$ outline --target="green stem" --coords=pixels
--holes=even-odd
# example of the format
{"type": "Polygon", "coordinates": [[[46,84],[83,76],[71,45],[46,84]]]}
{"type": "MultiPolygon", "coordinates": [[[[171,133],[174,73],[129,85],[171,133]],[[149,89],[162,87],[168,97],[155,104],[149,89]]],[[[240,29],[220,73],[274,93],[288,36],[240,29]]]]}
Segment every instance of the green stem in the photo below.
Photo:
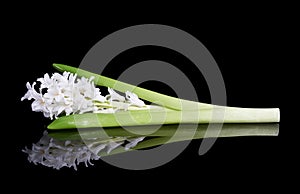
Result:
{"type": "Polygon", "coordinates": [[[53,121],[48,127],[48,129],[65,129],[78,128],[101,127],[135,126],[142,125],[176,124],[181,123],[266,123],[275,122],[274,118],[279,119],[276,110],[270,109],[245,109],[241,112],[240,110],[227,108],[224,113],[224,109],[219,108],[219,109],[202,110],[194,111],[195,110],[187,111],[176,111],[168,109],[162,109],[126,111],[122,111],[111,114],[112,113],[95,113],[77,114],[61,117],[53,121]]]}

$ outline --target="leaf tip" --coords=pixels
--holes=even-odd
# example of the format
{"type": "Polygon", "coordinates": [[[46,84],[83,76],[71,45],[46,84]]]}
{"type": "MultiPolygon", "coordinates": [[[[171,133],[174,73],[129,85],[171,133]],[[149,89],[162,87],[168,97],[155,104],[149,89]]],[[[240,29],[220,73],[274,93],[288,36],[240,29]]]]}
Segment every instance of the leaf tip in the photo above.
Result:
{"type": "Polygon", "coordinates": [[[64,71],[63,65],[64,67],[65,65],[55,63],[51,64],[53,65],[53,67],[59,71],[64,71]]]}

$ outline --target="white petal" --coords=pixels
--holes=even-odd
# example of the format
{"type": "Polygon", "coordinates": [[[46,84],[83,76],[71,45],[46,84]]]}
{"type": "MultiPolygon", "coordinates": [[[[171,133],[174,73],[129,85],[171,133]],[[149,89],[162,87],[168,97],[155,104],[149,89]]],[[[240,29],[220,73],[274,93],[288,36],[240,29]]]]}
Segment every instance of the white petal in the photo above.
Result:
{"type": "Polygon", "coordinates": [[[30,91],[27,91],[25,95],[21,98],[21,102],[22,101],[25,99],[31,100],[33,98],[30,91]]]}
{"type": "Polygon", "coordinates": [[[38,112],[42,112],[44,109],[42,105],[39,100],[35,100],[32,104],[31,107],[32,107],[32,111],[38,112]]]}
{"type": "Polygon", "coordinates": [[[145,103],[141,100],[139,99],[137,95],[128,91],[126,91],[126,98],[130,103],[132,105],[136,106],[141,107],[145,106],[145,103]]]}
{"type": "Polygon", "coordinates": [[[51,79],[50,78],[48,73],[46,73],[43,78],[40,78],[36,80],[39,81],[41,84],[40,89],[52,87],[50,86],[53,84],[53,80],[51,79]]]}
{"type": "Polygon", "coordinates": [[[94,97],[93,101],[94,100],[101,102],[105,102],[106,100],[106,98],[105,97],[101,95],[96,95],[98,96],[94,97]]]}
{"type": "Polygon", "coordinates": [[[112,89],[110,88],[108,88],[109,95],[106,97],[109,97],[109,100],[112,101],[116,100],[122,102],[123,102],[125,101],[125,97],[122,96],[116,92],[112,89]]]}
{"type": "Polygon", "coordinates": [[[26,84],[26,86],[28,90],[26,94],[20,99],[23,101],[25,99],[31,100],[32,98],[35,99],[39,98],[40,94],[35,91],[34,87],[36,83],[34,82],[32,85],[32,87],[28,81],[26,84]]]}
{"type": "Polygon", "coordinates": [[[66,107],[65,110],[65,112],[67,116],[70,115],[73,111],[74,110],[70,107],[66,107]]]}

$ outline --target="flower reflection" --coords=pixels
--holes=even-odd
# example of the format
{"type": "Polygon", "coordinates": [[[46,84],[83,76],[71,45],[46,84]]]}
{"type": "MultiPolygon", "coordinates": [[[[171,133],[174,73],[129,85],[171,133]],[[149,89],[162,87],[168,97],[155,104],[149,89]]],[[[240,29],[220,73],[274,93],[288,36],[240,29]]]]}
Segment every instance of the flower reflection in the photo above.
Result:
{"type": "Polygon", "coordinates": [[[133,138],[119,137],[112,138],[105,140],[100,140],[94,139],[90,143],[84,142],[80,140],[63,140],[55,139],[49,136],[47,131],[44,131],[42,138],[35,144],[32,144],[31,150],[26,147],[22,151],[28,154],[28,160],[36,165],[39,164],[56,169],[60,169],[63,167],[72,167],[77,171],[77,165],[83,162],[87,168],[89,165],[93,165],[90,160],[96,160],[100,159],[101,153],[99,152],[103,151],[109,154],[111,151],[124,144],[125,148],[123,149],[128,150],[144,139],[144,137],[133,138]]]}

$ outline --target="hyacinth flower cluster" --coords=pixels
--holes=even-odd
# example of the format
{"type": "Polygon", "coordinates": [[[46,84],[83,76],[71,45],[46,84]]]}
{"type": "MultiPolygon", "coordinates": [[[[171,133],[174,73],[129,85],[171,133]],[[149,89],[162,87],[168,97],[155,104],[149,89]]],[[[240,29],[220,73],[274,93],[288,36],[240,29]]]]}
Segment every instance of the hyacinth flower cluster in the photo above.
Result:
{"type": "Polygon", "coordinates": [[[43,113],[45,117],[58,118],[58,116],[63,114],[67,116],[71,114],[82,114],[87,112],[100,113],[113,113],[120,110],[127,110],[130,106],[141,107],[146,107],[143,101],[138,98],[136,94],[126,91],[126,96],[124,97],[119,94],[109,87],[108,90],[109,94],[105,96],[101,95],[100,89],[94,86],[93,77],[88,78],[82,77],[77,79],[77,75],[67,72],[62,73],[64,74],[54,73],[50,78],[49,74],[45,74],[43,78],[38,78],[39,86],[39,90],[35,90],[36,82],[31,85],[29,82],[26,84],[28,91],[21,99],[23,101],[24,99],[33,100],[31,107],[32,107],[32,111],[43,113]]]}

